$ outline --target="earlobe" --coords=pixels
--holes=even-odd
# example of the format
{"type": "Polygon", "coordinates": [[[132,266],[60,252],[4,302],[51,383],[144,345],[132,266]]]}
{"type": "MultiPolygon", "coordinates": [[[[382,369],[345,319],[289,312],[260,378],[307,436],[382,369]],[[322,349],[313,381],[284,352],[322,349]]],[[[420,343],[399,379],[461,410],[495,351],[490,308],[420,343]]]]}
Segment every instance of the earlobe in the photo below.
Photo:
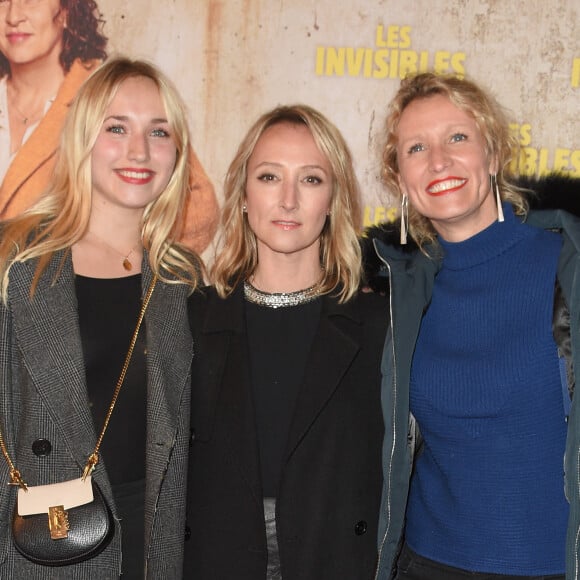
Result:
{"type": "Polygon", "coordinates": [[[402,195],[407,195],[401,178],[400,173],[397,177],[397,183],[400,191],[402,195]]]}
{"type": "Polygon", "coordinates": [[[59,21],[62,26],[63,30],[68,28],[68,10],[64,9],[61,7],[57,13],[54,19],[55,22],[59,21]]]}

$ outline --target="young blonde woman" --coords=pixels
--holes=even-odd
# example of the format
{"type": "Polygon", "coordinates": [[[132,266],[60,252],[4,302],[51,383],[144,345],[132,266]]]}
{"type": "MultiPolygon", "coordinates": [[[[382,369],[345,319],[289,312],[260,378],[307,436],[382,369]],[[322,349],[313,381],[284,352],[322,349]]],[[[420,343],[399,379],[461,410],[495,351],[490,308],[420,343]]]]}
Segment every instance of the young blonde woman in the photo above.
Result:
{"type": "MultiPolygon", "coordinates": [[[[0,576],[4,578],[120,578],[180,578],[182,563],[192,341],[187,321],[186,300],[197,283],[199,266],[195,256],[176,242],[180,234],[180,217],[189,191],[189,136],[183,103],[168,79],[151,64],[119,58],[104,63],[83,85],[67,117],[54,176],[43,199],[22,215],[3,224],[0,242],[0,340],[3,346],[0,364],[0,423],[4,444],[0,467],[0,480],[15,484],[0,486],[0,576]],[[73,481],[88,473],[112,515],[110,532],[89,556],[77,555],[93,525],[76,507],[61,506],[68,513],[63,538],[47,541],[48,524],[33,532],[31,553],[23,532],[39,516],[44,522],[47,515],[26,515],[28,497],[45,486],[73,481]],[[38,545],[46,546],[47,554],[38,554],[38,545]]],[[[91,510],[96,498],[83,509],[91,510]]]]}

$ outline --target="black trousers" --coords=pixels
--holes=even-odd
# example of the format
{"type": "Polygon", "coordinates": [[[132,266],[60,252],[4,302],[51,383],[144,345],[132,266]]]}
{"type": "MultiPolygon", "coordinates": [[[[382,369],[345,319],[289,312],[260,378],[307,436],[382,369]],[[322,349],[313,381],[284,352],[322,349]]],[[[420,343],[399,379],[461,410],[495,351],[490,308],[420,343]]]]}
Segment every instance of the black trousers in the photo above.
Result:
{"type": "Polygon", "coordinates": [[[484,573],[472,572],[452,567],[430,560],[419,555],[414,552],[405,544],[399,557],[397,565],[398,570],[395,580],[565,580],[565,575],[523,576],[518,576],[484,573]]]}

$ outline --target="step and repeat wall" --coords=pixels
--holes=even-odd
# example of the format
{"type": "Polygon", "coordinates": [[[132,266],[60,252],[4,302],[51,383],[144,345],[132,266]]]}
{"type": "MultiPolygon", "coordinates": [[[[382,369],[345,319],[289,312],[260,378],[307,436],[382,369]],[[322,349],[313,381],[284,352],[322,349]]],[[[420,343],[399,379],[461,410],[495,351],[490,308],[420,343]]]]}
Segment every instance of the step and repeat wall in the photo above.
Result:
{"type": "Polygon", "coordinates": [[[172,77],[188,103],[195,147],[220,197],[224,173],[244,133],[259,114],[276,105],[303,102],[319,109],[341,128],[354,155],[364,197],[364,225],[394,219],[398,211],[380,181],[380,145],[387,104],[406,73],[430,70],[467,75],[489,89],[508,110],[523,151],[514,163],[522,174],[540,176],[555,170],[580,178],[580,3],[576,0],[509,0],[318,0],[98,0],[110,54],[123,53],[153,60],[172,77]]]}

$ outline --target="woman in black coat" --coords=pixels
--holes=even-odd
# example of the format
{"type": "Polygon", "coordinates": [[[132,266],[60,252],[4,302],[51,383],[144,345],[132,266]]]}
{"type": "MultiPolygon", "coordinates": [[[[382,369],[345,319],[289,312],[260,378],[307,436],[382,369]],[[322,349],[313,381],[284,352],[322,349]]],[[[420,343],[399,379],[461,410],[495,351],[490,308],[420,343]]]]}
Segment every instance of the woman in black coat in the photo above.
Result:
{"type": "Polygon", "coordinates": [[[188,491],[188,539],[185,544],[185,577],[200,580],[300,580],[373,579],[377,558],[376,539],[381,490],[381,444],[383,426],[380,409],[380,362],[389,308],[383,296],[360,293],[361,259],[357,237],[360,223],[359,192],[348,147],[337,129],[317,111],[302,105],[278,108],[264,115],[251,127],[230,167],[226,180],[222,249],[212,268],[213,286],[190,299],[190,319],[197,354],[193,368],[192,435],[188,491]]]}

